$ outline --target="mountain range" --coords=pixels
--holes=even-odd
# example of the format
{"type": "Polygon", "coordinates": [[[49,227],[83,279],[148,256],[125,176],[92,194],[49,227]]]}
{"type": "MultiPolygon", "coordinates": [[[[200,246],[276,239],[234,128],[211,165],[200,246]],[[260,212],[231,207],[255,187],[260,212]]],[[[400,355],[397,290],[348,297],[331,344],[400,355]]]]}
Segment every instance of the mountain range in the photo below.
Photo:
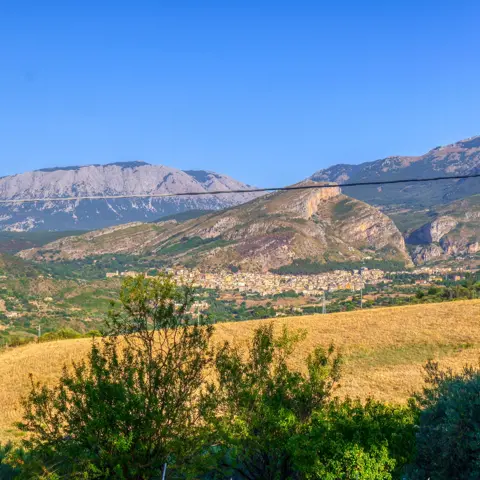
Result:
{"type": "MultiPolygon", "coordinates": [[[[341,164],[317,171],[311,176],[311,180],[341,183],[398,180],[403,179],[476,174],[480,173],[480,135],[450,145],[437,147],[420,156],[395,156],[356,165],[341,164]]],[[[421,209],[451,202],[471,195],[480,193],[480,179],[459,180],[378,186],[350,187],[344,191],[351,196],[388,211],[401,207],[415,209],[421,209]]]]}
{"type": "MultiPolygon", "coordinates": [[[[405,265],[420,264],[475,257],[480,251],[480,179],[454,180],[373,187],[350,187],[341,189],[338,185],[347,182],[385,181],[398,179],[477,174],[480,170],[480,136],[436,148],[421,156],[391,157],[358,165],[338,165],[318,171],[301,184],[328,184],[329,188],[317,190],[298,190],[259,196],[255,193],[156,200],[102,200],[24,206],[33,218],[27,228],[58,224],[58,219],[64,219],[70,228],[104,227],[82,235],[61,238],[46,245],[22,251],[19,255],[32,260],[69,260],[110,253],[120,253],[152,256],[165,262],[208,268],[229,268],[256,271],[296,268],[357,262],[392,262],[405,265]]],[[[0,179],[0,198],[12,198],[30,195],[45,196],[135,194],[146,192],[208,191],[249,187],[228,177],[205,171],[183,171],[136,162],[132,164],[118,164],[41,171],[0,179]]],[[[2,220],[7,229],[20,228],[26,224],[13,218],[2,220]]]]}
{"type": "Polygon", "coordinates": [[[169,264],[179,264],[206,269],[239,269],[243,271],[262,272],[307,262],[320,265],[329,263],[350,264],[367,260],[407,265],[411,264],[402,235],[391,220],[377,209],[363,202],[343,195],[337,185],[329,188],[280,192],[267,195],[233,208],[181,222],[173,220],[147,224],[137,223],[110,228],[74,237],[63,238],[42,247],[23,251],[19,255],[25,259],[54,261],[80,259],[90,256],[105,254],[133,254],[154,257],[169,264]]]}
{"type": "MultiPolygon", "coordinates": [[[[34,199],[86,196],[107,196],[163,194],[186,192],[206,192],[218,190],[230,190],[247,189],[251,187],[228,176],[208,171],[198,170],[184,171],[161,165],[151,165],[144,162],[130,162],[76,167],[50,168],[0,178],[0,200],[34,199]]],[[[92,200],[53,202],[44,202],[0,205],[0,230],[7,231],[55,230],[92,230],[134,221],[152,221],[164,216],[192,210],[217,210],[240,204],[255,198],[257,193],[162,198],[131,198],[108,200],[92,200]]]]}

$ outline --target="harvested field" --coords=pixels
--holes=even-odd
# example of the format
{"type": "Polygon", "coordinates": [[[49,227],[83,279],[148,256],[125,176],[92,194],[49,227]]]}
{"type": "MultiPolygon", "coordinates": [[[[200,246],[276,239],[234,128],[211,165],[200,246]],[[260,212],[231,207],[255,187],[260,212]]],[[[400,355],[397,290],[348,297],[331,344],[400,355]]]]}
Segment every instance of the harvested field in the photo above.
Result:
{"type": "MultiPolygon", "coordinates": [[[[221,324],[217,326],[214,338],[216,342],[233,341],[240,344],[250,338],[255,328],[262,322],[274,322],[276,328],[280,330],[285,323],[291,329],[299,328],[308,331],[306,339],[299,345],[292,359],[292,367],[302,368],[304,359],[315,346],[322,345],[326,347],[332,342],[343,352],[346,361],[339,394],[366,398],[370,396],[382,400],[393,402],[405,402],[413,391],[420,389],[423,383],[422,367],[429,358],[439,360],[441,365],[459,369],[467,363],[477,364],[480,356],[480,300],[377,309],[325,315],[304,316],[221,324]]],[[[15,438],[18,434],[11,424],[21,418],[20,398],[28,392],[30,372],[38,380],[53,385],[60,375],[63,365],[82,358],[88,351],[91,339],[80,339],[28,345],[0,353],[0,441],[15,438]]]]}

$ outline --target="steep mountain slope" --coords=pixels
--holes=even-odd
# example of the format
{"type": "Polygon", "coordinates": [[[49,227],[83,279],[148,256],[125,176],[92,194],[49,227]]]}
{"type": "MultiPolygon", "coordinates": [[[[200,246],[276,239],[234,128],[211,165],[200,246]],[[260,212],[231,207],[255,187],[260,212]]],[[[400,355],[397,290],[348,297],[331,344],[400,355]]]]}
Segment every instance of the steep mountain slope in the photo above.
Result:
{"type": "Polygon", "coordinates": [[[432,209],[428,212],[429,219],[419,227],[407,235],[407,243],[413,246],[412,255],[415,263],[420,264],[428,262],[468,256],[477,254],[480,250],[480,195],[474,195],[467,198],[455,201],[449,204],[432,209]]]}
{"type": "Polygon", "coordinates": [[[93,232],[76,237],[64,238],[38,249],[27,250],[20,253],[23,258],[39,260],[65,260],[109,253],[123,253],[151,255],[169,262],[210,269],[238,267],[245,271],[266,271],[290,264],[296,260],[305,259],[323,263],[328,261],[349,262],[370,259],[391,260],[410,263],[402,235],[389,218],[373,207],[343,195],[337,186],[327,189],[280,192],[261,197],[243,205],[183,222],[169,221],[153,224],[136,223],[93,232]]]}
{"type": "Polygon", "coordinates": [[[0,231],[0,254],[8,254],[12,255],[22,250],[30,248],[40,247],[57,239],[67,236],[75,235],[85,233],[81,231],[47,232],[49,231],[18,232],[0,231]]]}
{"type": "Polygon", "coordinates": [[[34,264],[27,262],[20,258],[6,254],[0,253],[0,277],[17,278],[23,278],[27,277],[34,278],[38,278],[42,274],[41,270],[37,268],[34,264]]]}
{"type": "MultiPolygon", "coordinates": [[[[436,176],[447,176],[480,173],[480,135],[446,146],[435,148],[423,156],[413,157],[404,157],[396,156],[357,165],[337,165],[319,171],[312,175],[311,179],[317,181],[327,181],[340,183],[391,180],[410,178],[424,178],[436,176]]],[[[353,197],[387,209],[398,206],[402,206],[415,209],[446,203],[475,194],[480,193],[480,179],[468,179],[426,183],[389,185],[380,187],[350,187],[343,191],[353,197]]]]}
{"type": "MultiPolygon", "coordinates": [[[[219,190],[245,189],[250,187],[228,176],[206,171],[184,171],[160,165],[152,165],[142,162],[131,162],[100,165],[46,169],[0,178],[0,200],[12,200],[22,198],[48,198],[86,196],[153,194],[189,192],[205,192],[219,190]]],[[[52,230],[90,230],[128,222],[156,220],[160,217],[190,210],[217,210],[246,202],[259,195],[246,193],[215,196],[179,197],[160,199],[140,199],[94,200],[16,204],[0,204],[0,230],[9,231],[52,230]]]]}

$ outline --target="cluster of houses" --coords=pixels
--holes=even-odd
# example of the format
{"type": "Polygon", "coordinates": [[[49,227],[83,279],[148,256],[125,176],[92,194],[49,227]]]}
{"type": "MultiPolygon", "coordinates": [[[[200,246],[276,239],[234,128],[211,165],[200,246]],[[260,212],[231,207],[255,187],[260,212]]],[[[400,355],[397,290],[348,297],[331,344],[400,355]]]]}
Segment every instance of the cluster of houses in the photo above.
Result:
{"type": "MultiPolygon", "coordinates": [[[[366,269],[349,271],[339,270],[320,274],[304,275],[282,275],[270,273],[244,273],[240,272],[234,273],[228,271],[207,273],[194,269],[179,268],[175,269],[166,269],[166,272],[172,274],[175,279],[181,283],[189,283],[207,289],[217,289],[223,291],[253,292],[265,296],[275,295],[283,292],[292,291],[298,294],[320,295],[325,291],[332,291],[344,289],[358,290],[366,283],[373,284],[386,281],[384,271],[366,269]]],[[[116,272],[107,274],[107,278],[134,276],[140,272],[116,272]]]]}

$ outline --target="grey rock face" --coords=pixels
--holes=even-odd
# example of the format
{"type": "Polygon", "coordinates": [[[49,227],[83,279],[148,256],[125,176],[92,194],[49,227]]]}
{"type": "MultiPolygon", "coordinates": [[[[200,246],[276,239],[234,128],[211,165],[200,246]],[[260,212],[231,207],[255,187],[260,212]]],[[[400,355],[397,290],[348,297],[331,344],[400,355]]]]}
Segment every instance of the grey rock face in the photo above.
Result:
{"type": "Polygon", "coordinates": [[[457,226],[458,220],[449,216],[442,216],[437,218],[433,221],[424,225],[420,228],[414,231],[408,238],[408,243],[415,244],[428,244],[438,242],[447,234],[457,226]]]}
{"type": "Polygon", "coordinates": [[[441,246],[434,244],[428,245],[420,245],[415,248],[412,253],[413,262],[418,265],[433,261],[445,256],[445,253],[441,246]]]}
{"type": "MultiPolygon", "coordinates": [[[[325,181],[342,183],[351,182],[361,182],[405,179],[410,178],[424,178],[440,176],[468,175],[480,172],[480,135],[449,145],[435,148],[421,156],[394,156],[360,164],[341,164],[320,170],[313,174],[311,179],[317,181],[325,181]]],[[[467,179],[425,183],[388,185],[382,186],[351,187],[343,191],[348,195],[374,205],[389,207],[401,205],[413,207],[426,207],[446,203],[480,193],[480,182],[476,179],[467,179]]]]}
{"type": "MultiPolygon", "coordinates": [[[[206,171],[184,171],[161,165],[152,165],[142,162],[130,162],[105,165],[97,165],[41,170],[0,178],[0,200],[11,200],[25,198],[55,198],[85,196],[137,195],[208,192],[215,191],[246,189],[251,187],[228,176],[206,171]]],[[[243,203],[259,196],[253,193],[238,194],[177,197],[161,199],[137,198],[108,200],[92,200],[14,204],[0,204],[0,230],[23,231],[39,229],[46,230],[88,230],[135,221],[150,221],[168,215],[190,210],[217,210],[243,203]]]]}

